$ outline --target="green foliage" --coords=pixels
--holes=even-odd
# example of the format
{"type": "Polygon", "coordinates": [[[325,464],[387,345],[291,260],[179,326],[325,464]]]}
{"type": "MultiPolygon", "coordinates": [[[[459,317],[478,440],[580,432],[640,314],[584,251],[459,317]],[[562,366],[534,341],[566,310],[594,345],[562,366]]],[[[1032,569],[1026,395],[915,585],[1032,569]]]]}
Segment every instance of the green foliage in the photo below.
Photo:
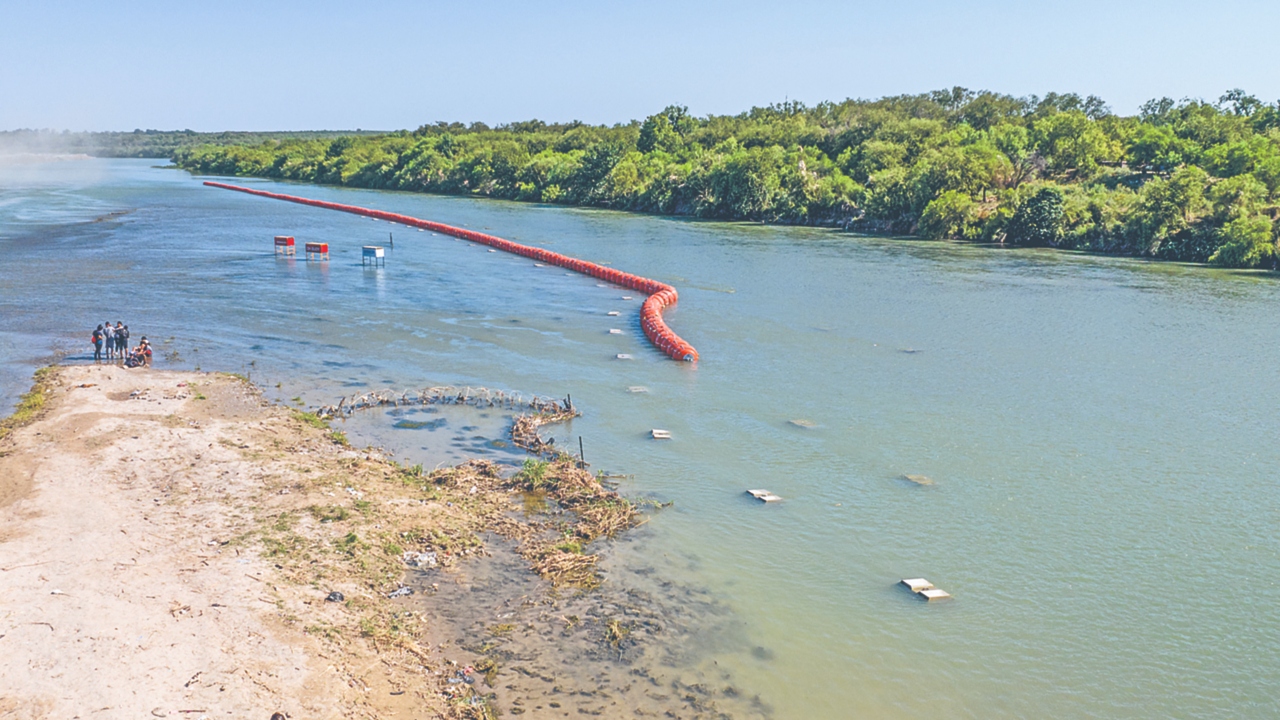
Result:
{"type": "Polygon", "coordinates": [[[1266,218],[1254,216],[1236,219],[1226,224],[1220,231],[1221,246],[1207,259],[1210,263],[1226,267],[1245,268],[1254,268],[1273,263],[1276,257],[1276,244],[1273,238],[1272,225],[1266,218]]]}
{"type": "Polygon", "coordinates": [[[1194,144],[1176,136],[1171,128],[1145,125],[1138,129],[1130,139],[1127,150],[1130,161],[1136,168],[1165,172],[1171,171],[1195,156],[1195,148],[1194,144]]]}
{"type": "Polygon", "coordinates": [[[1061,190],[1053,186],[1045,186],[1018,208],[1007,226],[1007,241],[1015,244],[1039,246],[1057,246],[1063,236],[1064,216],[1064,198],[1061,190]]]}
{"type": "Polygon", "coordinates": [[[549,462],[533,458],[526,458],[521,469],[517,474],[515,479],[529,490],[536,491],[547,489],[553,482],[547,478],[547,472],[550,466],[549,462]]]}
{"type": "MultiPolygon", "coordinates": [[[[1280,103],[1266,104],[1239,90],[1228,91],[1217,102],[1152,100],[1134,117],[1117,117],[1099,98],[1068,93],[1019,98],[957,87],[928,93],[805,106],[797,101],[755,108],[736,115],[690,116],[686,107],[672,105],[640,121],[610,126],[530,121],[494,126],[443,122],[391,133],[184,136],[172,152],[177,165],[199,173],[259,176],[294,181],[611,208],[673,215],[840,227],[868,232],[917,233],[927,237],[1012,242],[1204,262],[1212,255],[1225,259],[1240,246],[1238,221],[1272,215],[1280,186],[1280,103]]],[[[1239,262],[1266,261],[1246,249],[1239,262]]]]}
{"type": "Polygon", "coordinates": [[[1224,223],[1257,215],[1261,210],[1269,194],[1266,186],[1250,174],[1243,174],[1222,180],[1212,185],[1208,191],[1207,196],[1214,220],[1224,223]]]}
{"type": "Polygon", "coordinates": [[[12,414],[8,417],[0,420],[0,439],[2,439],[14,430],[32,422],[38,417],[46,402],[53,376],[54,368],[50,366],[37,370],[34,376],[35,381],[31,390],[22,395],[17,406],[12,414]]]}
{"type": "Polygon", "coordinates": [[[1184,166],[1170,176],[1167,180],[1162,178],[1149,181],[1142,187],[1136,209],[1131,218],[1131,234],[1140,244],[1138,249],[1141,254],[1157,254],[1165,241],[1191,231],[1192,227],[1208,207],[1204,191],[1209,178],[1205,171],[1195,166],[1184,166]]]}
{"type": "Polygon", "coordinates": [[[1050,115],[1033,123],[1031,129],[1032,143],[1036,150],[1045,160],[1050,170],[1059,173],[1077,171],[1083,174],[1092,174],[1100,160],[1108,160],[1112,154],[1108,140],[1096,123],[1091,121],[1083,112],[1069,111],[1050,115]]]}
{"type": "Polygon", "coordinates": [[[973,211],[974,202],[970,196],[958,191],[950,190],[945,192],[926,206],[919,222],[918,232],[921,236],[933,239],[961,237],[973,211]]]}
{"type": "Polygon", "coordinates": [[[348,534],[333,541],[334,548],[342,553],[352,556],[369,549],[369,545],[361,540],[355,532],[349,532],[348,534]]]}
{"type": "Polygon", "coordinates": [[[0,148],[7,145],[26,148],[33,152],[58,153],[81,153],[99,157],[134,158],[171,158],[180,150],[204,146],[259,146],[269,143],[336,138],[346,136],[379,134],[369,131],[224,132],[203,133],[186,130],[179,131],[139,130],[128,132],[57,132],[50,130],[26,130],[0,131],[0,148]]]}
{"type": "MultiPolygon", "coordinates": [[[[329,425],[327,421],[313,413],[301,411],[292,408],[290,411],[293,417],[303,423],[319,429],[328,429],[329,425]]],[[[295,400],[300,402],[300,398],[295,398],[295,400]]]]}

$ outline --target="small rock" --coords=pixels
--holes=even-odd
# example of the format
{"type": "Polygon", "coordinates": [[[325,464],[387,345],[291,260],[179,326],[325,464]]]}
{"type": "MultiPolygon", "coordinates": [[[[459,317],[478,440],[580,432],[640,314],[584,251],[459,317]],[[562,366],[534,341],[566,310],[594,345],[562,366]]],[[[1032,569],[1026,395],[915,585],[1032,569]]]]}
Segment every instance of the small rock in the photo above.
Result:
{"type": "Polygon", "coordinates": [[[908,474],[904,474],[902,478],[917,485],[926,486],[934,485],[934,481],[930,478],[924,475],[908,474]]]}
{"type": "Polygon", "coordinates": [[[341,602],[345,600],[345,596],[341,592],[333,591],[326,597],[326,601],[333,602],[341,602]]]}
{"type": "Polygon", "coordinates": [[[406,586],[403,586],[387,595],[388,598],[394,598],[405,597],[413,594],[414,590],[406,586]]]}
{"type": "Polygon", "coordinates": [[[792,425],[803,428],[812,428],[816,427],[816,423],[814,421],[806,419],[794,419],[787,421],[792,425]]]}

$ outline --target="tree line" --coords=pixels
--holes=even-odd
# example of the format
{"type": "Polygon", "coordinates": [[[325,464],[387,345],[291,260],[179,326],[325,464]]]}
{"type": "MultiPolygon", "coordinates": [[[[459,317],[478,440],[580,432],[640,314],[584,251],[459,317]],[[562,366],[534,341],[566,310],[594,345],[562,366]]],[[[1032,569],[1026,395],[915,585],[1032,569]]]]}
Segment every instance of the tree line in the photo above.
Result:
{"type": "Polygon", "coordinates": [[[56,153],[83,154],[98,157],[129,158],[171,158],[181,149],[199,146],[258,145],[270,141],[331,139],[347,135],[376,134],[368,131],[277,131],[261,132],[249,131],[199,132],[188,130],[172,131],[136,129],[132,131],[78,132],[36,129],[0,131],[0,155],[16,153],[56,153]]]}
{"type": "Polygon", "coordinates": [[[1280,102],[1269,104],[1236,89],[1216,101],[1157,99],[1145,103],[1136,116],[1118,116],[1098,97],[1068,93],[1021,97],[956,88],[922,94],[806,105],[795,101],[755,108],[737,115],[696,117],[677,105],[638,121],[611,126],[531,121],[501,125],[438,123],[409,131],[331,138],[271,138],[257,144],[183,146],[173,153],[177,165],[198,173],[256,176],[375,189],[391,189],[602,207],[659,214],[841,227],[856,231],[1062,248],[1250,268],[1276,266],[1280,178],[1280,102]]]}

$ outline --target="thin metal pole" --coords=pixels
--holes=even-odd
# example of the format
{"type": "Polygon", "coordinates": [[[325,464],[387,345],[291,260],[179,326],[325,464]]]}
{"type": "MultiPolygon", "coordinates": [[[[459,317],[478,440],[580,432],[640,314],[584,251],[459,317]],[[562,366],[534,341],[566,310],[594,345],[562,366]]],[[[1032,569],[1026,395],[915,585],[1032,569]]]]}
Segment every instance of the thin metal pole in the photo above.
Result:
{"type": "Polygon", "coordinates": [[[579,467],[585,467],[585,457],[583,447],[583,440],[582,436],[579,436],[580,452],[580,463],[579,467]]]}

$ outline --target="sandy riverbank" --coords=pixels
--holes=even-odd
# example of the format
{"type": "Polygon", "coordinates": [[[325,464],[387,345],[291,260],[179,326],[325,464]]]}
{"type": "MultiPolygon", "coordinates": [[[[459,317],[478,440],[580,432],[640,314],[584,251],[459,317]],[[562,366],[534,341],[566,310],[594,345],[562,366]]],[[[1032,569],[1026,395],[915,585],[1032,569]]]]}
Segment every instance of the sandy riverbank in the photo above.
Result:
{"type": "Polygon", "coordinates": [[[478,465],[454,474],[466,487],[436,479],[429,486],[392,463],[354,450],[310,417],[262,402],[255,388],[232,376],[94,367],[61,367],[45,383],[46,404],[36,421],[12,431],[0,448],[0,718],[269,716],[275,712],[309,718],[469,716],[482,707],[470,683],[448,683],[452,665],[418,641],[424,624],[420,614],[388,598],[406,574],[403,553],[430,546],[442,566],[479,548],[479,531],[531,532],[506,518],[511,499],[489,467],[478,465]],[[334,591],[344,594],[340,603],[325,600],[334,591]]]}
{"type": "Polygon", "coordinates": [[[583,594],[599,584],[598,557],[583,551],[590,542],[636,524],[638,510],[570,462],[541,463],[518,475],[481,460],[431,472],[396,464],[369,450],[356,450],[314,416],[264,402],[255,386],[229,375],[76,366],[55,369],[37,384],[45,402],[34,418],[0,438],[0,720],[46,718],[269,718],[277,711],[291,718],[490,718],[497,712],[534,718],[594,715],[724,717],[728,705],[742,706],[741,717],[767,715],[757,699],[744,696],[714,667],[690,671],[660,636],[692,650],[722,631],[697,627],[688,607],[718,622],[715,604],[696,591],[657,581],[650,592],[614,586],[583,594]]]}
{"type": "MultiPolygon", "coordinates": [[[[276,566],[244,537],[255,530],[289,476],[309,468],[316,472],[352,454],[299,424],[283,410],[265,406],[251,387],[231,377],[191,373],[139,372],[106,366],[62,368],[51,380],[43,417],[5,438],[0,465],[2,535],[0,539],[0,718],[270,716],[274,711],[301,717],[385,716],[397,696],[364,692],[364,687],[386,687],[401,679],[358,648],[337,658],[304,629],[308,621],[342,622],[343,605],[323,602],[313,589],[279,582],[276,566]]],[[[396,715],[434,717],[432,711],[396,715]]]]}

